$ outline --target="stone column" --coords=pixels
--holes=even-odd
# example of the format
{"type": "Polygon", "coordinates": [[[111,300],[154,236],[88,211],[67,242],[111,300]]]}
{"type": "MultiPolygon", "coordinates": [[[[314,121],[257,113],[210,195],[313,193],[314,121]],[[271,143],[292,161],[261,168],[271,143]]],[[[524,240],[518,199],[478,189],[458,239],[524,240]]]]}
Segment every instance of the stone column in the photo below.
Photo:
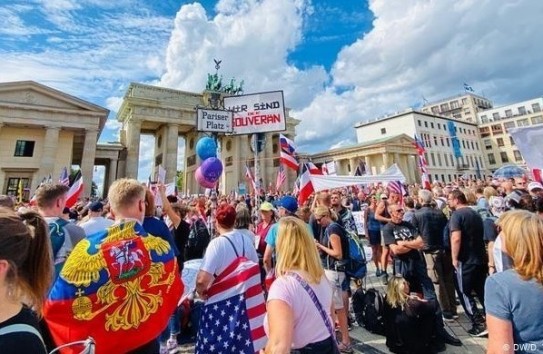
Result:
{"type": "Polygon", "coordinates": [[[349,163],[351,171],[350,170],[350,174],[352,177],[355,173],[357,166],[357,159],[352,157],[350,158],[349,159],[349,163]]]}
{"type": "MultiPolygon", "coordinates": [[[[117,178],[117,169],[118,159],[116,158],[111,158],[108,170],[108,183],[107,185],[108,189],[117,178]]],[[[107,190],[104,190],[104,195],[107,195],[107,190]]]]}
{"type": "Polygon", "coordinates": [[[138,169],[139,155],[140,145],[141,121],[136,121],[132,120],[128,123],[127,130],[127,147],[126,170],[126,178],[132,178],[137,179],[138,175],[138,169]]]}
{"type": "Polygon", "coordinates": [[[378,171],[378,173],[381,173],[385,171],[389,166],[390,162],[389,163],[389,158],[388,153],[384,152],[382,156],[383,156],[383,167],[381,171],[378,171]]]}
{"type": "Polygon", "coordinates": [[[239,183],[243,182],[244,180],[245,165],[245,161],[242,157],[242,145],[243,141],[241,135],[232,137],[234,144],[234,151],[232,156],[233,164],[232,163],[233,171],[233,177],[235,182],[234,189],[238,190],[239,183]]]}
{"type": "Polygon", "coordinates": [[[55,176],[55,171],[54,171],[56,159],[58,144],[59,137],[60,127],[47,127],[43,144],[40,165],[40,176],[38,179],[45,177],[51,176],[55,176]]]}
{"type": "Polygon", "coordinates": [[[166,179],[165,183],[172,183],[176,174],[177,170],[177,166],[179,126],[176,124],[168,124],[166,131],[165,152],[163,162],[164,167],[166,170],[166,179]]]}
{"type": "Polygon", "coordinates": [[[83,189],[82,196],[89,197],[91,193],[91,189],[93,176],[96,148],[97,141],[98,137],[98,129],[87,129],[85,136],[82,156],[81,163],[81,173],[83,177],[83,189]]]}
{"type": "Polygon", "coordinates": [[[277,171],[273,164],[273,133],[267,134],[266,144],[264,150],[265,152],[264,157],[262,160],[261,169],[262,173],[263,183],[265,183],[265,190],[268,191],[269,184],[272,182],[272,190],[273,188],[274,177],[277,171]]]}

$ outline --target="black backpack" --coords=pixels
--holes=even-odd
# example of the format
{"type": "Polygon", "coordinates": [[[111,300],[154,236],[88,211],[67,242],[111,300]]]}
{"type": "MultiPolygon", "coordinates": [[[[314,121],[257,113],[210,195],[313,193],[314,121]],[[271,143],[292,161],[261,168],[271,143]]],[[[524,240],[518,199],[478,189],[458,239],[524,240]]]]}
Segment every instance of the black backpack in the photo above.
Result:
{"type": "Polygon", "coordinates": [[[358,324],[365,327],[370,332],[376,334],[383,335],[385,334],[384,321],[384,301],[383,297],[378,290],[372,288],[365,290],[362,288],[358,288],[352,296],[352,305],[355,318],[358,324]]]}
{"type": "Polygon", "coordinates": [[[205,223],[199,219],[195,219],[190,228],[190,232],[188,237],[186,246],[186,250],[192,254],[201,254],[202,256],[210,241],[210,234],[205,223]]]}

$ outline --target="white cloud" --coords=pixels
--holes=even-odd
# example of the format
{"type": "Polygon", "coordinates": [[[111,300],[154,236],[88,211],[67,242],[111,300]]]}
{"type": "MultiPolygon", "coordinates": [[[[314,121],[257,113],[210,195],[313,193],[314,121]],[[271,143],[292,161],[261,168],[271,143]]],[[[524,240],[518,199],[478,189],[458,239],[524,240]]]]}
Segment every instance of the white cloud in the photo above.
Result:
{"type": "Polygon", "coordinates": [[[143,182],[147,182],[149,177],[153,173],[154,157],[154,152],[155,138],[151,135],[141,135],[140,144],[139,160],[138,169],[138,180],[143,182]]]}
{"type": "Polygon", "coordinates": [[[213,59],[222,59],[220,72],[226,82],[232,77],[245,81],[245,92],[255,92],[282,89],[285,91],[286,104],[291,107],[302,107],[310,102],[311,98],[322,89],[328,78],[326,71],[320,65],[303,70],[287,63],[287,55],[302,41],[302,27],[304,15],[308,9],[308,1],[276,0],[252,1],[254,0],[236,1],[219,1],[216,7],[217,15],[213,18],[209,18],[204,8],[198,3],[182,6],[177,14],[166,55],[166,71],[161,78],[160,85],[197,92],[204,90],[207,74],[214,72],[213,59]]]}
{"type": "Polygon", "coordinates": [[[322,150],[322,142],[350,139],[354,136],[353,124],[403,109],[420,102],[423,96],[430,101],[463,92],[462,83],[467,82],[475,88],[479,94],[484,94],[497,103],[510,103],[540,95],[540,79],[543,75],[543,50],[537,45],[540,23],[539,14],[543,12],[543,2],[525,1],[505,2],[465,0],[421,1],[414,0],[399,2],[372,0],[369,5],[375,16],[374,28],[362,38],[341,50],[331,72],[332,84],[327,90],[317,95],[309,106],[291,113],[302,121],[297,130],[300,145],[310,151],[322,150]]]}
{"type": "Polygon", "coordinates": [[[108,97],[106,100],[106,107],[111,111],[116,113],[119,109],[121,106],[123,102],[123,97],[113,96],[112,97],[108,97]]]}

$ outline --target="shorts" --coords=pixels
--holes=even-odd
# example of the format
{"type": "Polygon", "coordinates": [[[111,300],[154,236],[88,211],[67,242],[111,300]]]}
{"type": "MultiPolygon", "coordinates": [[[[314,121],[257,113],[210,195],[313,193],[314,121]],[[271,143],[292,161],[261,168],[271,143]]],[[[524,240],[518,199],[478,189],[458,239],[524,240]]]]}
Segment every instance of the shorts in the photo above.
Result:
{"type": "Polygon", "coordinates": [[[341,284],[341,290],[344,292],[348,292],[352,289],[350,289],[351,277],[346,274],[345,273],[345,278],[343,282],[341,284]]]}
{"type": "Polygon", "coordinates": [[[381,245],[381,234],[380,230],[368,230],[369,236],[369,242],[371,246],[376,246],[381,245]]]}
{"type": "Polygon", "coordinates": [[[341,286],[345,279],[345,272],[336,272],[335,270],[331,270],[325,269],[325,275],[331,286],[333,294],[332,295],[332,301],[333,305],[336,310],[345,308],[344,307],[342,295],[342,290],[341,286]]]}

